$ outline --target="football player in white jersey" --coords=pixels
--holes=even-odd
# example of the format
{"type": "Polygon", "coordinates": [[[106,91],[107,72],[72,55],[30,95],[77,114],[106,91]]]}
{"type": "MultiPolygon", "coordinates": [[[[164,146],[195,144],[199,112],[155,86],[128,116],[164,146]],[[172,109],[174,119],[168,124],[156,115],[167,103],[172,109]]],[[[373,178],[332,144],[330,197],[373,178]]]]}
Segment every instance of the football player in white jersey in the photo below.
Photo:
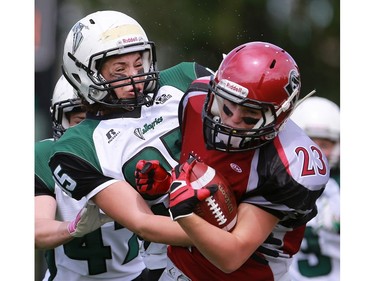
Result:
{"type": "Polygon", "coordinates": [[[331,172],[331,177],[322,195],[317,201],[319,211],[317,216],[307,224],[304,238],[302,242],[300,251],[296,254],[291,267],[291,274],[294,281],[335,281],[340,280],[340,191],[338,177],[339,177],[340,127],[340,110],[338,105],[326,98],[315,96],[307,99],[293,112],[291,119],[304,130],[321,149],[328,159],[330,164],[331,172]]]}
{"type": "Polygon", "coordinates": [[[138,159],[156,159],[169,170],[178,164],[181,142],[178,119],[178,104],[191,82],[198,77],[212,74],[209,70],[195,63],[183,63],[159,72],[156,65],[156,53],[154,43],[149,41],[142,27],[132,18],[122,13],[114,11],[99,11],[88,15],[80,20],[73,26],[66,39],[63,54],[63,74],[80,95],[87,111],[86,119],[78,125],[68,130],[53,146],[49,165],[58,186],[64,191],[63,195],[79,200],[95,203],[105,214],[114,219],[115,223],[107,223],[95,231],[71,242],[68,247],[64,246],[55,262],[57,267],[53,280],[142,280],[146,262],[148,269],[159,269],[153,277],[148,273],[149,280],[157,280],[166,263],[166,244],[191,245],[190,240],[177,223],[171,221],[166,207],[163,202],[165,196],[140,196],[135,187],[134,170],[138,159]],[[141,254],[139,250],[138,238],[159,243],[144,246],[145,252],[141,254]]]}
{"type": "MultiPolygon", "coordinates": [[[[71,198],[71,205],[77,208],[67,208],[61,204],[60,200],[61,196],[61,191],[55,187],[52,175],[48,166],[48,161],[50,154],[50,149],[54,142],[58,140],[66,130],[66,129],[79,123],[84,119],[86,114],[79,97],[72,87],[62,75],[57,82],[54,89],[50,111],[52,119],[53,138],[43,140],[35,143],[35,245],[36,249],[47,249],[46,256],[47,266],[52,265],[48,263],[49,257],[53,256],[53,248],[57,247],[70,241],[75,237],[83,236],[99,227],[103,224],[111,220],[103,214],[101,214],[96,206],[90,205],[83,208],[82,204],[71,198]]],[[[46,276],[50,275],[48,269],[46,276]]]]}
{"type": "MultiPolygon", "coordinates": [[[[193,213],[194,204],[204,198],[204,191],[194,189],[188,184],[189,172],[183,173],[171,185],[169,210],[172,218],[178,222],[191,238],[195,247],[177,247],[172,245],[167,248],[170,261],[160,279],[164,281],[177,280],[216,280],[227,281],[253,280],[282,281],[291,280],[288,271],[293,256],[298,250],[303,237],[306,223],[317,214],[316,201],[322,193],[329,178],[328,161],[316,144],[289,117],[298,102],[301,85],[299,68],[292,57],[282,48],[266,42],[249,42],[233,49],[223,60],[214,76],[197,79],[182,100],[180,120],[183,138],[180,163],[184,163],[192,152],[204,162],[217,170],[227,179],[237,199],[238,209],[236,225],[230,233],[213,225],[193,213]]],[[[209,195],[216,190],[207,187],[210,191],[209,195]]]]}

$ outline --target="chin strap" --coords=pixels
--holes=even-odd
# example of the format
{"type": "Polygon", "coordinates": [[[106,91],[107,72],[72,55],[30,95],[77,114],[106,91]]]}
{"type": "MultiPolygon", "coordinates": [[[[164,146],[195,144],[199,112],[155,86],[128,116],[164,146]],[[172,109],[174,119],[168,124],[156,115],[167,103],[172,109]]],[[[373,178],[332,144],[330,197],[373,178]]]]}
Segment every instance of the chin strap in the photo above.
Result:
{"type": "MultiPolygon", "coordinates": [[[[258,129],[263,124],[267,125],[274,121],[274,118],[277,118],[281,113],[286,111],[290,108],[292,101],[299,92],[300,89],[297,87],[289,97],[280,107],[276,112],[274,116],[269,110],[265,114],[265,123],[263,118],[262,118],[254,125],[253,129],[258,129]]],[[[317,91],[313,90],[305,97],[301,100],[301,102],[307,98],[308,97],[312,95],[317,91]]],[[[269,138],[274,138],[277,134],[276,132],[270,134],[269,138]]],[[[292,113],[299,104],[299,101],[296,106],[293,108],[292,113]]]]}
{"type": "MultiPolygon", "coordinates": [[[[285,111],[289,108],[291,99],[295,96],[295,95],[296,89],[286,102],[285,101],[279,110],[277,111],[276,116],[277,116],[281,113],[280,109],[281,110],[285,111]],[[284,110],[283,109],[284,107],[284,110]]],[[[290,113],[290,116],[298,106],[305,100],[309,97],[316,93],[316,91],[315,89],[313,90],[303,98],[297,102],[296,106],[294,107],[290,113]]],[[[285,122],[280,126],[279,131],[281,131],[285,125],[286,122],[285,122]]]]}
{"type": "Polygon", "coordinates": [[[296,105],[291,113],[292,114],[295,109],[304,101],[308,98],[312,96],[312,95],[316,93],[316,90],[315,89],[313,90],[305,96],[305,97],[298,101],[296,105]]]}
{"type": "Polygon", "coordinates": [[[299,92],[299,88],[297,87],[289,97],[281,106],[277,111],[276,113],[276,117],[277,117],[283,112],[287,111],[290,107],[292,101],[299,92]]]}
{"type": "Polygon", "coordinates": [[[317,92],[316,91],[315,89],[313,90],[303,98],[297,102],[296,108],[297,107],[305,100],[317,92]]]}

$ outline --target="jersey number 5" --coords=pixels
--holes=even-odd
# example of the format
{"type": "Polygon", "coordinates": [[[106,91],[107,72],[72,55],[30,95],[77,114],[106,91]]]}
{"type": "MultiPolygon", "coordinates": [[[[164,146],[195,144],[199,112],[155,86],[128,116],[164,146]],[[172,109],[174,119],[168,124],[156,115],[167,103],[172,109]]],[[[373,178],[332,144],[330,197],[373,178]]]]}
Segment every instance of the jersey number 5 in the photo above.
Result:
{"type": "Polygon", "coordinates": [[[53,174],[53,175],[55,179],[59,184],[61,188],[66,191],[69,195],[71,195],[71,191],[73,191],[77,185],[77,183],[71,178],[66,174],[64,172],[61,176],[61,167],[59,164],[54,171],[53,174]]]}

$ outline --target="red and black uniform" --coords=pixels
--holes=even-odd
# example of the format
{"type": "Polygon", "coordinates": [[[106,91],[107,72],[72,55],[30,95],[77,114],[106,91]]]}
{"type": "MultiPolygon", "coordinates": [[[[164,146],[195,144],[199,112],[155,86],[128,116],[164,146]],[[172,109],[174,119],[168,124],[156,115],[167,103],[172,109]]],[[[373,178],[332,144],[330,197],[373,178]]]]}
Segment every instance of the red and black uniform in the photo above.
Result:
{"type": "Polygon", "coordinates": [[[194,247],[188,248],[169,246],[168,256],[177,267],[192,280],[268,280],[284,280],[293,256],[298,250],[303,237],[306,223],[317,214],[316,200],[322,193],[329,176],[328,162],[314,142],[293,121],[288,120],[278,136],[271,142],[257,149],[244,152],[230,153],[207,149],[203,138],[202,112],[208,88],[209,77],[195,81],[181,103],[179,112],[183,140],[180,163],[186,161],[190,152],[197,154],[206,164],[212,166],[228,180],[236,196],[237,204],[246,203],[255,205],[279,218],[279,222],[266,240],[248,260],[237,270],[230,274],[226,274],[212,264],[194,247]]]}

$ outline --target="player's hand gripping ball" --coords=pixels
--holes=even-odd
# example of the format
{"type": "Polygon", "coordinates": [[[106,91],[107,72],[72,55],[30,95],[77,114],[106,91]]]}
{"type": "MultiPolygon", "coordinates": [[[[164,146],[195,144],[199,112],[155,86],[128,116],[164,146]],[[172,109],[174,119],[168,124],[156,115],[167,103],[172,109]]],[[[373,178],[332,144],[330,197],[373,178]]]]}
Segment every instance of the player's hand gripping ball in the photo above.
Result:
{"type": "Polygon", "coordinates": [[[139,193],[146,199],[152,199],[168,193],[170,185],[173,179],[171,175],[160,165],[159,161],[155,160],[139,160],[136,165],[135,175],[136,187],[139,193]]]}
{"type": "Polygon", "coordinates": [[[203,201],[201,201],[195,206],[194,213],[195,213],[210,223],[222,229],[229,231],[235,226],[237,219],[237,206],[234,194],[233,193],[224,177],[219,174],[216,170],[202,162],[197,162],[195,166],[193,167],[190,178],[190,184],[195,190],[215,183],[218,187],[218,191],[203,201]]]}
{"type": "MultiPolygon", "coordinates": [[[[194,156],[194,160],[190,159],[186,160],[192,164],[187,168],[188,172],[184,175],[186,183],[192,188],[199,197],[200,190],[203,188],[207,188],[212,189],[212,186],[217,187],[217,191],[212,193],[203,200],[195,200],[198,201],[193,209],[193,212],[212,224],[226,231],[231,231],[236,224],[237,218],[237,206],[235,197],[227,182],[223,176],[219,174],[216,170],[202,162],[198,161],[194,156]]],[[[182,168],[187,167],[186,163],[180,166],[182,168]]],[[[181,180],[181,173],[177,178],[181,180]]],[[[173,195],[171,194],[171,200],[173,200],[173,195]]]]}

